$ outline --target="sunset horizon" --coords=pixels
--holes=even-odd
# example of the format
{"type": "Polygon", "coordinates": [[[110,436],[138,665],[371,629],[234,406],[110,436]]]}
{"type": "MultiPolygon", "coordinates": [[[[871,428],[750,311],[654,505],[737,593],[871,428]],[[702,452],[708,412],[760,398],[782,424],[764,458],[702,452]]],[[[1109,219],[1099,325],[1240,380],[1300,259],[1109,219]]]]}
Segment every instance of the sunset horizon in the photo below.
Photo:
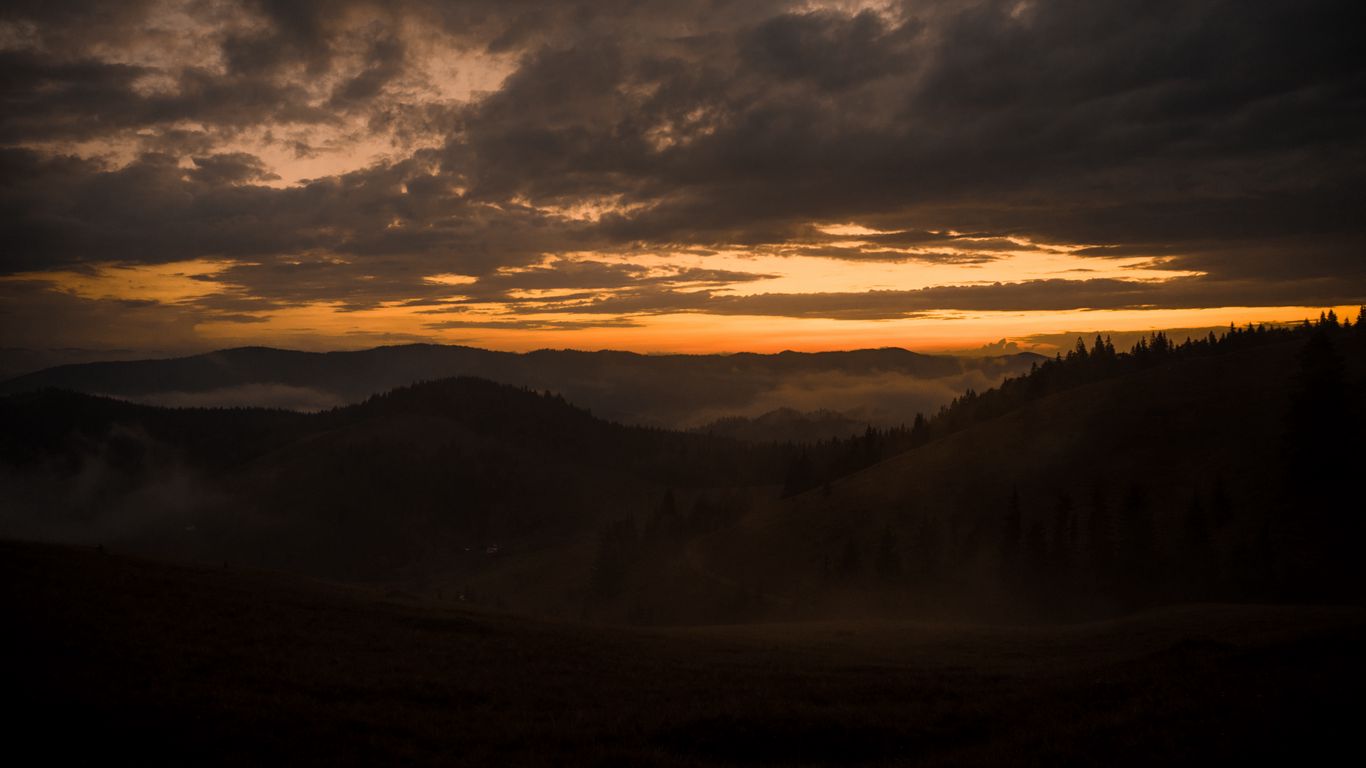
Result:
{"type": "Polygon", "coordinates": [[[1129,331],[1293,320],[1366,302],[1366,235],[1342,191],[1360,180],[1360,113],[1337,108],[1355,84],[1336,39],[1291,33],[1332,19],[1332,5],[1298,15],[1273,4],[1255,13],[1104,11],[1059,2],[726,2],[707,12],[673,2],[521,10],[477,3],[202,3],[167,0],[78,15],[17,8],[0,17],[0,56],[11,74],[1,136],[8,256],[0,267],[1,347],[189,351],[270,342],[320,350],[419,340],[513,350],[566,346],[656,352],[816,350],[890,344],[940,352],[1081,329],[1129,331]]]}
{"type": "Polygon", "coordinates": [[[1357,750],[1366,612],[1366,3],[1346,0],[9,0],[0,4],[0,581],[18,710],[14,752],[74,764],[559,766],[1328,765],[1357,750]]]}

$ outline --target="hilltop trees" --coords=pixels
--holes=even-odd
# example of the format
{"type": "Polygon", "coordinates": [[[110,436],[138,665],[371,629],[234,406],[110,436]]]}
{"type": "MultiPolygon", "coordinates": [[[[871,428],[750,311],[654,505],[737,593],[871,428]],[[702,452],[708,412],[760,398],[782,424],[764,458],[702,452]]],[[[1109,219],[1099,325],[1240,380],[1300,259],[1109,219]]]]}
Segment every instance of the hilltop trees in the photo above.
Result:
{"type": "Polygon", "coordinates": [[[1209,516],[1201,493],[1197,490],[1192,495],[1190,504],[1183,515],[1177,554],[1179,570],[1171,575],[1180,581],[1175,588],[1195,599],[1204,599],[1209,597],[1218,574],[1217,557],[1209,516]]]}
{"type": "Polygon", "coordinates": [[[1234,525],[1236,516],[1226,486],[1218,480],[1192,488],[1187,507],[1166,510],[1165,523],[1159,523],[1159,508],[1152,502],[1154,488],[1141,482],[1130,483],[1121,494],[1114,494],[1102,483],[1096,483],[1084,503],[1078,506],[1067,491],[1052,493],[1051,512],[1046,498],[1012,490],[1002,506],[995,558],[998,591],[1012,599],[1017,613],[1066,618],[1097,610],[1130,609],[1157,603],[1262,594],[1273,584],[1284,557],[1275,550],[1268,525],[1234,525]],[[1222,507],[1218,524],[1210,510],[1222,507]]]}
{"type": "Polygon", "coordinates": [[[994,390],[966,392],[938,413],[898,427],[806,444],[761,444],[610,424],[557,398],[467,378],[404,387],[356,406],[312,414],[162,409],[53,392],[0,401],[0,461],[66,493],[98,458],[97,492],[73,499],[78,509],[160,502],[146,481],[180,466],[222,481],[196,495],[235,512],[209,516],[224,536],[202,538],[236,559],[248,551],[261,565],[305,567],[328,577],[382,579],[437,568],[501,571],[518,556],[574,541],[573,590],[607,615],[642,594],[661,605],[687,588],[688,557],[708,545],[737,572],[801,563],[773,581],[814,582],[819,567],[830,586],[903,592],[908,603],[927,593],[993,600],[1007,593],[1047,614],[1139,606],[1161,600],[1325,596],[1324,574],[1332,574],[1334,600],[1360,596],[1359,544],[1366,532],[1360,480],[1366,359],[1366,310],[1350,322],[1326,311],[1320,320],[1292,328],[1242,327],[1178,343],[1156,332],[1123,353],[1098,335],[994,390]],[[946,447],[980,445],[982,457],[928,448],[924,473],[913,460],[849,483],[847,475],[1052,396],[1049,402],[946,447]],[[758,550],[793,545],[794,538],[758,541],[734,524],[750,510],[813,534],[799,554],[758,550]],[[502,542],[500,562],[465,554],[471,542],[502,542]],[[816,493],[785,505],[774,497],[816,493]],[[1216,419],[1191,412],[1223,406],[1216,419]],[[1042,448],[1024,456],[1016,444],[1042,448]],[[1200,446],[1184,451],[1183,436],[1200,446]]]}
{"type": "Polygon", "coordinates": [[[819,483],[809,455],[807,451],[801,450],[789,463],[783,480],[782,495],[785,498],[801,493],[814,487],[819,483]]]}
{"type": "Polygon", "coordinates": [[[1335,348],[1330,329],[1336,327],[1336,319],[1331,320],[1333,325],[1325,326],[1329,321],[1326,317],[1298,355],[1299,368],[1292,397],[1289,428],[1290,460],[1302,495],[1313,502],[1320,502],[1335,490],[1336,478],[1348,469],[1345,460],[1347,451],[1352,447],[1344,428],[1353,422],[1352,404],[1347,396],[1344,360],[1335,348]]]}
{"type": "MultiPolygon", "coordinates": [[[[1232,326],[1223,334],[1208,333],[1205,337],[1175,342],[1162,330],[1140,338],[1127,352],[1118,352],[1110,338],[1097,335],[1089,348],[1080,336],[1069,352],[1036,365],[1028,374],[1005,379],[997,388],[981,393],[970,388],[932,415],[918,414],[910,427],[868,428],[863,435],[804,446],[790,445],[781,494],[786,497],[815,489],[882,460],[1024,406],[1043,397],[1115,377],[1182,360],[1221,355],[1268,344],[1305,339],[1308,343],[1303,360],[1304,369],[1298,429],[1314,424],[1330,424],[1341,418],[1360,419],[1342,399],[1344,389],[1339,344],[1352,346],[1356,355],[1366,355],[1366,307],[1355,324],[1340,322],[1334,312],[1325,312],[1317,323],[1282,327],[1232,326]]],[[[1302,445],[1322,445],[1341,434],[1300,431],[1293,441],[1302,445]]]]}
{"type": "Polygon", "coordinates": [[[999,562],[1003,578],[1008,583],[1017,583],[1025,570],[1021,555],[1022,547],[1023,520],[1018,489],[1014,489],[1010,495],[1003,520],[1000,547],[999,562]]]}
{"type": "MultiPolygon", "coordinates": [[[[1295,561],[1298,572],[1291,578],[1309,580],[1324,567],[1332,568],[1335,590],[1355,596],[1360,594],[1366,572],[1360,562],[1359,546],[1366,529],[1366,504],[1360,483],[1361,464],[1366,457],[1361,438],[1366,432],[1366,414],[1359,394],[1363,383],[1355,381],[1355,396],[1342,348],[1352,348],[1358,340],[1347,335],[1352,328],[1339,322],[1332,312],[1323,315],[1298,356],[1298,366],[1287,419],[1285,452],[1288,469],[1289,494],[1301,507],[1293,523],[1297,536],[1309,546],[1295,561]]],[[[1359,315],[1355,334],[1359,337],[1363,318],[1359,315]]]]}
{"type": "MultiPolygon", "coordinates": [[[[830,530],[813,547],[804,577],[834,591],[874,590],[908,604],[970,594],[977,600],[1000,600],[1038,616],[1069,618],[1182,600],[1261,599],[1309,592],[1333,566],[1342,585],[1355,573],[1348,565],[1366,511],[1352,491],[1353,469],[1360,465],[1360,390],[1366,362],[1366,317],[1347,323],[1326,312],[1321,320],[1293,328],[1244,327],[1177,342],[1161,331],[1147,336],[1122,353],[1103,335],[1080,340],[1068,352],[989,392],[968,391],[933,416],[920,416],[908,427],[870,429],[847,439],[767,447],[783,461],[763,493],[773,497],[817,493],[779,509],[829,515],[830,530]],[[951,493],[909,485],[890,512],[842,503],[865,482],[843,484],[841,478],[878,462],[1048,397],[1084,387],[1074,401],[1103,415],[1108,407],[1121,415],[1101,423],[1126,430],[1120,436],[1069,422],[1065,448],[1077,465],[1073,478],[1037,461],[984,469],[951,493]],[[1219,356],[1280,365],[1299,348],[1292,388],[1276,378],[1272,398],[1259,398],[1246,417],[1285,428],[1251,430],[1274,451],[1278,429],[1284,433],[1284,461],[1259,449],[1238,452],[1267,462],[1254,468],[1192,454],[1196,470],[1158,459],[1182,439],[1179,429],[1237,428],[1235,408],[1215,419],[1185,418],[1179,409],[1204,400],[1173,396],[1180,386],[1218,392],[1216,376],[1259,369],[1221,362],[1185,363],[1219,356]],[[1165,388],[1158,412],[1172,421],[1147,420],[1145,400],[1106,403],[1097,399],[1117,391],[1136,393],[1128,383],[1091,387],[1108,379],[1143,373],[1139,382],[1165,388]],[[1254,473],[1273,480],[1248,486],[1254,473]],[[1283,496],[1274,488],[1283,476],[1288,484],[1283,496]],[[1273,344],[1281,350],[1246,353],[1273,344]],[[1110,452],[1125,458],[1107,464],[1110,452]]],[[[719,532],[740,513],[717,514],[719,496],[682,488],[636,513],[645,523],[644,543],[696,536],[700,526],[719,532]],[[686,518],[680,513],[679,498],[693,509],[686,518]]],[[[648,579],[641,557],[638,572],[616,565],[630,537],[610,530],[603,535],[592,578],[595,594],[613,595],[614,574],[628,572],[648,579]]],[[[1002,423],[1048,431],[1053,422],[1031,416],[1002,423]]],[[[1073,398],[1065,394],[1039,409],[1053,420],[1073,398]]],[[[988,451],[995,462],[1009,462],[1010,452],[988,451]]],[[[928,452],[939,472],[946,457],[928,452]]],[[[649,543],[649,552],[662,553],[663,544],[649,543]]]]}
{"type": "Polygon", "coordinates": [[[880,538],[875,565],[875,574],[880,581],[886,584],[898,582],[902,576],[902,561],[895,534],[889,526],[884,528],[883,532],[880,538]]]}
{"type": "Polygon", "coordinates": [[[635,524],[631,519],[610,521],[599,530],[596,554],[590,573],[589,585],[591,593],[600,598],[611,598],[620,594],[627,581],[628,572],[637,557],[639,540],[635,524]]]}

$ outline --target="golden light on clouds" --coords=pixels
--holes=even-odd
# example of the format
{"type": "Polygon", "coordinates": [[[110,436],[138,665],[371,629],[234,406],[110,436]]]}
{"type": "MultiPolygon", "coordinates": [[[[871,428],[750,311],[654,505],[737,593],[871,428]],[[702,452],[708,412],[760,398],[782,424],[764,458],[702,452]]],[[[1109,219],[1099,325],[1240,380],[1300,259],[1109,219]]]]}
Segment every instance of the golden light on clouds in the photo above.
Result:
{"type": "Polygon", "coordinates": [[[107,264],[97,265],[86,271],[66,271],[34,272],[2,277],[3,281],[19,281],[46,284],[53,290],[86,299],[149,302],[177,304],[207,297],[223,291],[223,286],[212,281],[213,276],[222,272],[230,264],[206,259],[158,265],[133,265],[107,264]]]}
{"type": "MultiPolygon", "coordinates": [[[[318,304],[272,312],[265,322],[245,328],[239,323],[205,321],[196,330],[214,346],[259,343],[263,339],[284,340],[303,348],[369,347],[376,343],[423,340],[523,352],[542,348],[617,349],[651,353],[705,353],[815,351],[862,348],[901,347],[919,351],[967,351],[1003,339],[1029,344],[1029,336],[1074,333],[1085,336],[1098,332],[1146,331],[1182,327],[1219,327],[1234,323],[1292,323],[1318,315],[1319,307],[1222,307],[1180,310],[1100,310],[1096,311],[936,313],[932,316],[891,320],[843,320],[757,316],[725,316],[685,313],[634,318],[635,325],[620,327],[583,327],[581,315],[538,315],[536,320],[551,327],[518,328],[514,318],[494,313],[460,315],[460,319],[488,325],[434,330],[428,326],[432,319],[408,307],[384,307],[371,310],[344,311],[335,305],[318,304]],[[556,322],[569,324],[554,330],[556,322]]],[[[1344,305],[1335,309],[1341,316],[1353,316],[1357,308],[1344,305]]],[[[1051,355],[1053,348],[1044,345],[1037,350],[1051,355]]]]}
{"type": "MultiPolygon", "coordinates": [[[[21,144],[46,153],[101,158],[112,168],[128,164],[171,131],[197,138],[200,153],[248,153],[260,159],[269,175],[255,182],[278,189],[367,168],[379,163],[404,159],[421,147],[440,147],[451,125],[439,121],[379,126],[367,110],[350,110],[333,102],[345,83],[365,74],[378,32],[402,40],[403,73],[384,84],[383,91],[366,97],[388,99],[397,104],[438,104],[453,108],[495,92],[516,68],[517,56],[513,52],[494,53],[468,43],[418,17],[392,15],[379,6],[361,5],[347,8],[329,23],[336,30],[327,71],[318,74],[301,62],[276,77],[307,100],[306,107],[273,120],[223,126],[192,119],[171,119],[153,128],[116,127],[90,139],[41,138],[21,144]]],[[[139,96],[170,99],[184,94],[184,68],[189,61],[196,72],[230,78],[222,46],[231,37],[267,33],[270,20],[227,4],[191,4],[176,0],[158,0],[138,35],[95,41],[89,54],[107,62],[143,70],[130,85],[139,96]]],[[[0,22],[0,51],[38,44],[22,24],[0,22]]]]}
{"type": "MultiPolygon", "coordinates": [[[[1362,182],[1341,149],[1359,143],[1359,126],[1340,118],[1340,95],[1359,84],[1329,68],[1269,65],[1267,82],[1212,66],[1174,84],[1162,56],[1138,57],[1109,40],[1144,41],[1189,63],[1235,59],[1248,49],[1279,51],[1275,29],[1226,51],[1223,38],[1171,38],[1162,15],[1032,3],[899,3],[892,0],[809,0],[772,4],[545,4],[358,2],[301,5],[214,0],[156,0],[50,13],[39,3],[0,18],[0,50],[14,66],[0,127],[10,257],[0,274],[7,345],[40,346],[49,327],[62,339],[128,337],[130,348],[149,344],[159,310],[181,346],[233,343],[358,346],[378,340],[449,341],[505,348],[576,346],[695,351],[895,345],[939,349],[1064,330],[1298,319],[1320,306],[1365,300],[1360,215],[1342,200],[1362,182]],[[995,35],[985,62],[959,39],[968,29],[995,35]],[[1028,66],[1044,50],[1095,66],[1028,66]],[[1318,133],[1287,135],[1285,113],[1318,133]],[[1200,138],[1237,135],[1236,146],[1200,138]]],[[[1227,28],[1224,6],[1210,6],[1200,29],[1227,28]]]]}
{"type": "MultiPolygon", "coordinates": [[[[207,345],[287,344],[308,348],[361,347],[380,343],[423,340],[522,351],[540,348],[627,349],[645,352],[813,351],[857,347],[897,346],[925,350],[965,350],[996,341],[1063,332],[1126,331],[1265,322],[1293,322],[1318,313],[1313,307],[1213,307],[1189,309],[1116,309],[1052,311],[931,311],[899,318],[830,318],[708,313],[692,311],[627,313],[616,315],[547,311],[517,311],[583,295],[579,288],[515,288],[493,301],[472,300],[460,291],[479,284],[475,276],[445,273],[424,276],[424,283],[453,289],[429,302],[388,301],[359,310],[339,301],[310,301],[259,309],[240,308],[220,313],[204,300],[240,293],[240,289],[219,279],[236,262],[196,260],[162,265],[100,265],[88,270],[29,273],[21,279],[47,285],[47,289],[86,299],[160,304],[183,309],[204,303],[192,330],[207,345]]],[[[984,282],[1023,281],[1054,278],[1082,268],[1080,258],[1058,249],[995,253],[990,263],[969,265],[918,262],[850,261],[737,250],[701,255],[684,252],[633,255],[578,253],[569,261],[630,265],[646,270],[642,274],[669,275],[690,268],[765,273],[759,281],[710,286],[715,296],[922,289],[980,273],[984,282]]],[[[1128,279],[1146,259],[1085,260],[1089,275],[1128,279]]],[[[1144,279],[1161,280],[1187,276],[1183,271],[1166,271],[1142,268],[1144,279]]],[[[627,289],[599,288],[576,302],[608,299],[627,289]]],[[[504,268],[502,274],[523,274],[532,268],[504,268]]],[[[680,291],[700,290],[683,281],[677,286],[680,291]]],[[[562,260],[548,257],[539,269],[562,260]]],[[[1346,317],[1353,307],[1337,307],[1346,317]]]]}

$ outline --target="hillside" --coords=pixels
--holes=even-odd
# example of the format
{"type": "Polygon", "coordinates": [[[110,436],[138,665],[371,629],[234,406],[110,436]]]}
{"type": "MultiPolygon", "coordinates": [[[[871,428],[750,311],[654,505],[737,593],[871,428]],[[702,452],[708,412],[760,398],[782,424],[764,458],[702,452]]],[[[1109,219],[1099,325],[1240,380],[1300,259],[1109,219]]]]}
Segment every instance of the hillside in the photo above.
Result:
{"type": "Polygon", "coordinates": [[[519,387],[553,391],[611,420],[674,427],[694,426],[724,416],[761,414],[783,406],[812,411],[856,401],[863,420],[887,424],[909,422],[916,412],[933,410],[969,388],[986,389],[1006,376],[1021,374],[1042,357],[1028,353],[982,358],[919,354],[895,348],[841,352],[713,355],[647,355],[608,351],[543,350],[520,354],[457,346],[403,345],[358,351],[314,353],[256,347],[223,350],[184,358],[65,365],[0,382],[0,394],[56,388],[172,406],[259,406],[314,410],[350,404],[413,382],[463,376],[483,378],[519,387]]]}
{"type": "Polygon", "coordinates": [[[721,525],[756,498],[773,494],[789,449],[606,422],[558,398],[467,377],[403,387],[356,405],[313,414],[255,409],[166,409],[54,390],[0,397],[0,482],[8,502],[0,513],[0,528],[7,535],[99,544],[174,557],[282,568],[328,577],[397,584],[430,592],[466,592],[486,603],[510,604],[527,611],[576,616],[589,608],[587,592],[600,531],[621,518],[648,520],[671,491],[716,501],[705,517],[678,516],[677,525],[700,531],[721,525]]]}
{"type": "Polygon", "coordinates": [[[7,500],[0,522],[6,535],[96,544],[183,558],[277,568],[436,595],[453,595],[534,615],[651,624],[684,624],[862,615],[1023,621],[1091,619],[1171,603],[1210,600],[1359,601],[1363,579],[1354,553],[1366,519],[1353,472],[1359,465],[1366,350],[1361,329],[1324,327],[1243,332],[1175,347],[1159,336],[1129,353],[1084,348],[983,393],[972,391],[909,428],[870,430],[842,441],[771,443],[614,424],[554,396],[467,377],[398,388],[355,405],[311,414],[255,409],[167,409],[51,390],[0,398],[0,484],[7,500]]]}
{"type": "MultiPolygon", "coordinates": [[[[1171,359],[1029,399],[997,416],[981,416],[876,465],[757,510],[740,525],[692,546],[693,557],[712,573],[769,596],[774,612],[894,612],[1065,618],[1126,610],[1163,603],[1211,599],[1362,599],[1366,582],[1356,556],[1366,514],[1356,469],[1365,459],[1360,441],[1366,405],[1366,349],[1361,333],[1304,331],[1237,348],[1171,359]]],[[[957,415],[949,411],[936,420],[951,426],[957,415]]]]}
{"type": "Polygon", "coordinates": [[[801,412],[788,408],[782,408],[752,417],[735,416],[719,419],[694,428],[693,432],[759,443],[769,442],[784,443],[814,443],[832,439],[845,439],[863,433],[870,425],[830,410],[801,412]]]}
{"type": "Polygon", "coordinates": [[[619,764],[673,766],[712,764],[1128,765],[1338,761],[1357,752],[1353,703],[1366,679],[1359,650],[1366,637],[1366,619],[1358,609],[1206,605],[1059,628],[861,622],[739,626],[643,631],[517,619],[460,604],[327,584],[236,567],[188,568],[96,551],[0,542],[0,594],[17,621],[0,638],[0,649],[16,663],[7,691],[22,705],[11,720],[14,747],[65,762],[367,764],[619,764]]]}

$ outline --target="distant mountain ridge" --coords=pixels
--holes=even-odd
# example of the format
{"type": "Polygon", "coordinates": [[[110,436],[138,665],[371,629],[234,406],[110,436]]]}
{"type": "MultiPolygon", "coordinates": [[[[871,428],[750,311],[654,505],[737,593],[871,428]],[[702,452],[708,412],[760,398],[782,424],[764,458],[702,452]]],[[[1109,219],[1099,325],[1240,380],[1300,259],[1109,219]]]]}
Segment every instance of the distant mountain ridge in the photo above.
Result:
{"type": "MultiPolygon", "coordinates": [[[[0,535],[109,545],[213,562],[230,561],[434,593],[454,591],[541,615],[649,623],[711,623],[768,618],[864,615],[1073,619],[1190,600],[1358,600],[1366,580],[1357,551],[1366,531],[1356,470],[1366,459],[1358,438],[1366,424],[1366,323],[1341,327],[1330,319],[1314,327],[1239,331],[1175,346],[1160,333],[1124,353],[1099,340],[986,392],[971,392],[908,427],[873,429],[845,440],[790,444],[612,423],[555,395],[467,377],[404,386],[352,406],[313,413],[252,409],[163,408],[51,389],[0,397],[0,535]]],[[[780,411],[751,422],[801,423],[805,415],[780,411]]]]}
{"type": "Polygon", "coordinates": [[[470,347],[417,344],[338,352],[305,352],[262,347],[243,347],[178,358],[63,365],[0,382],[0,395],[53,387],[171,406],[254,406],[317,410],[358,402],[369,396],[420,381],[468,375],[517,386],[552,391],[610,420],[675,427],[693,426],[727,416],[760,414],[784,407],[810,412],[853,401],[868,404],[859,420],[893,424],[933,410],[969,388],[986,389],[1008,376],[1022,374],[1043,357],[1028,353],[981,358],[921,354],[898,348],[812,353],[701,355],[650,355],[613,351],[542,350],[525,353],[500,352],[470,347]]]}
{"type": "Polygon", "coordinates": [[[1331,316],[1314,326],[1278,329],[1250,328],[1177,345],[1159,333],[1123,354],[1097,341],[989,392],[971,393],[912,430],[899,449],[883,450],[884,459],[855,470],[823,473],[810,461],[784,498],[753,512],[742,525],[692,546],[697,568],[734,583],[771,586],[772,597],[818,603],[820,610],[851,613],[887,611],[888,598],[865,596],[883,584],[902,590],[904,611],[977,608],[996,615],[1076,617],[1170,602],[1239,599],[1361,601],[1366,580],[1359,549],[1366,527],[1359,471],[1366,457],[1366,318],[1354,326],[1342,326],[1331,316]]]}
{"type": "Polygon", "coordinates": [[[780,408],[754,417],[735,416],[723,418],[695,428],[695,432],[751,442],[796,443],[810,443],[850,437],[865,431],[870,426],[867,422],[850,418],[841,413],[829,410],[803,412],[788,408],[780,408]]]}
{"type": "Polygon", "coordinates": [[[4,535],[108,543],[134,542],[144,550],[208,560],[230,559],[342,578],[400,578],[413,572],[474,578],[498,563],[481,556],[489,542],[520,551],[553,549],[556,567],[580,577],[589,565],[562,566],[559,561],[589,558],[596,526],[624,509],[649,510],[670,487],[752,487],[780,473],[782,453],[720,438],[606,422],[560,398],[465,376],[401,387],[347,407],[309,414],[263,409],[165,408],[53,389],[0,397],[0,530],[4,535]]]}

